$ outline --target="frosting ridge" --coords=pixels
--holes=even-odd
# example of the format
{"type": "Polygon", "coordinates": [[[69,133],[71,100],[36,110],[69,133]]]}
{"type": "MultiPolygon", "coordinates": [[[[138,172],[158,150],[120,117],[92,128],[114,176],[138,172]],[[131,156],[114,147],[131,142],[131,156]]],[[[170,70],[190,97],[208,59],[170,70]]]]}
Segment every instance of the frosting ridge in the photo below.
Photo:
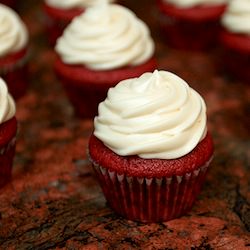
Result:
{"type": "Polygon", "coordinates": [[[132,11],[122,6],[114,4],[104,4],[92,8],[88,8],[83,14],[75,18],[65,30],[62,36],[57,40],[56,49],[57,53],[61,56],[62,61],[67,64],[80,64],[94,70],[107,70],[117,68],[124,66],[139,65],[151,58],[154,52],[154,44],[148,28],[145,23],[138,19],[132,11]]]}
{"type": "Polygon", "coordinates": [[[0,124],[14,117],[16,110],[15,103],[13,99],[9,93],[6,85],[2,78],[0,78],[0,124]]]}
{"type": "Polygon", "coordinates": [[[223,26],[230,31],[234,33],[239,33],[246,34],[250,35],[250,1],[248,0],[232,0],[229,4],[223,16],[221,21],[223,26]]]}
{"type": "Polygon", "coordinates": [[[99,104],[98,115],[94,121],[95,130],[94,135],[102,141],[106,146],[119,155],[124,156],[133,155],[137,155],[143,158],[176,159],[192,151],[196,146],[205,136],[207,132],[206,123],[206,107],[202,97],[183,80],[172,73],[164,71],[156,71],[153,73],[146,73],[138,78],[134,78],[122,81],[113,88],[109,89],[107,97],[104,102],[99,104]]]}
{"type": "Polygon", "coordinates": [[[0,4],[0,56],[4,56],[7,54],[20,50],[26,46],[28,41],[28,33],[27,29],[25,25],[18,15],[10,8],[2,4],[0,4]]]}

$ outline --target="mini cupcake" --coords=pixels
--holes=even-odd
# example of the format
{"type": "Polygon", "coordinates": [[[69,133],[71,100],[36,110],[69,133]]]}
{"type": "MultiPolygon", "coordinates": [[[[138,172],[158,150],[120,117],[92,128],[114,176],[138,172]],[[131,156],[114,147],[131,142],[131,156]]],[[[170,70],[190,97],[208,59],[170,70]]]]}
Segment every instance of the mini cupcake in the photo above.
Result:
{"type": "Polygon", "coordinates": [[[0,3],[0,75],[6,82],[8,86],[10,92],[13,96],[16,99],[24,95],[28,85],[27,80],[27,62],[28,52],[27,48],[28,42],[28,32],[25,25],[16,13],[10,8],[0,3]]]}
{"type": "Polygon", "coordinates": [[[156,71],[152,73],[145,73],[141,77],[124,80],[108,91],[108,95],[104,102],[100,103],[98,116],[94,119],[94,131],[89,141],[89,156],[105,196],[110,206],[117,213],[129,219],[145,222],[154,222],[167,221],[179,217],[191,209],[196,197],[199,193],[212,158],[213,150],[213,145],[211,136],[207,130],[206,117],[206,106],[201,96],[179,77],[169,72],[163,71],[156,71]]]}
{"type": "Polygon", "coordinates": [[[65,30],[62,37],[59,38],[56,45],[56,50],[58,57],[55,63],[55,69],[57,74],[64,86],[67,94],[75,109],[75,113],[82,118],[93,117],[97,114],[98,104],[105,99],[108,89],[124,79],[139,76],[143,73],[149,71],[153,71],[156,67],[156,62],[154,58],[154,44],[147,26],[128,9],[120,5],[113,4],[90,8],[83,14],[75,18],[69,26],[65,30]]]}
{"type": "Polygon", "coordinates": [[[202,50],[207,49],[213,47],[216,43],[220,25],[220,18],[226,7],[226,3],[230,0],[157,0],[159,9],[161,13],[160,17],[160,24],[163,34],[166,39],[167,43],[172,47],[179,49],[194,50],[202,50]]]}
{"type": "Polygon", "coordinates": [[[57,38],[61,36],[65,27],[70,23],[73,18],[79,15],[84,12],[86,8],[93,6],[97,4],[101,4],[103,1],[114,2],[114,0],[70,0],[45,0],[44,3],[44,11],[46,15],[46,25],[48,36],[49,42],[53,45],[54,45],[57,39],[57,38]]]}
{"type": "Polygon", "coordinates": [[[0,188],[4,186],[8,182],[10,181],[11,177],[13,159],[15,152],[15,146],[17,127],[17,121],[15,117],[15,105],[14,101],[10,95],[8,94],[8,90],[5,83],[1,77],[0,80],[0,188]]]}
{"type": "Polygon", "coordinates": [[[250,83],[250,0],[232,0],[222,18],[222,22],[223,30],[221,31],[220,38],[221,43],[224,54],[223,57],[223,65],[228,72],[238,78],[249,83],[250,83]]]}

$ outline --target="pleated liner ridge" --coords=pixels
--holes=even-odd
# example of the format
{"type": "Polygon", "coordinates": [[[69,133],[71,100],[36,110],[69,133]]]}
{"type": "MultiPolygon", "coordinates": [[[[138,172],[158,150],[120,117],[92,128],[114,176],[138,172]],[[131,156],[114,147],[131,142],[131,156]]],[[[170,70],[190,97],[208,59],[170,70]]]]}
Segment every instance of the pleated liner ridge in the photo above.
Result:
{"type": "Polygon", "coordinates": [[[104,194],[111,208],[117,213],[128,219],[143,222],[153,222],[168,221],[172,219],[180,217],[190,210],[194,202],[196,197],[199,193],[205,178],[212,157],[205,165],[194,171],[181,176],[174,176],[170,178],[140,178],[127,176],[123,174],[121,175],[114,171],[111,172],[91,160],[95,172],[104,194]]]}

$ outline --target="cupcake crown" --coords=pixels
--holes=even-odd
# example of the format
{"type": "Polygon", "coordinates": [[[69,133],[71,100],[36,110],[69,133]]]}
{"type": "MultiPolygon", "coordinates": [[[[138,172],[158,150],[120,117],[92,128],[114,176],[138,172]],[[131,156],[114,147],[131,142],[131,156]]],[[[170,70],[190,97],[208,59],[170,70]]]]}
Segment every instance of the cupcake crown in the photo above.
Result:
{"type": "Polygon", "coordinates": [[[95,127],[94,135],[102,141],[106,146],[119,155],[124,156],[133,155],[137,155],[143,158],[175,159],[185,155],[192,151],[201,140],[205,137],[207,132],[206,121],[206,107],[202,97],[183,80],[174,74],[169,72],[156,70],[154,73],[146,73],[138,78],[134,78],[122,81],[117,85],[108,91],[108,95],[104,102],[100,103],[98,115],[95,119],[94,123],[95,127]]]}

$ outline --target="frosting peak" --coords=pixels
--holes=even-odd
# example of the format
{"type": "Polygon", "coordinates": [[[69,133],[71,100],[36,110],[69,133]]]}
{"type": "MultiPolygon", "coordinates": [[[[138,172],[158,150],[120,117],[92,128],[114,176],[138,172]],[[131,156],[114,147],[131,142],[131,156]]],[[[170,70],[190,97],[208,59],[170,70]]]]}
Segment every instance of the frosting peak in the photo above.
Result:
{"type": "Polygon", "coordinates": [[[0,80],[0,124],[4,123],[3,122],[7,121],[13,117],[14,117],[16,111],[15,104],[15,103],[11,95],[9,95],[7,87],[5,83],[1,77],[0,80]]]}
{"type": "Polygon", "coordinates": [[[108,91],[108,95],[104,102],[99,104],[99,113],[94,122],[95,128],[94,135],[98,138],[108,147],[120,156],[137,155],[143,158],[176,159],[192,151],[196,146],[205,136],[207,131],[206,124],[206,107],[202,98],[196,91],[189,87],[187,83],[177,76],[172,73],[164,71],[156,71],[153,73],[146,73],[138,78],[134,78],[122,81],[117,85],[108,91]]]}
{"type": "Polygon", "coordinates": [[[234,33],[240,33],[250,35],[250,1],[248,0],[232,0],[229,4],[223,16],[222,17],[222,24],[225,28],[234,33]]]}
{"type": "Polygon", "coordinates": [[[28,33],[26,27],[22,21],[16,13],[10,8],[2,4],[0,4],[0,57],[10,53],[16,52],[16,51],[20,50],[26,46],[28,39],[28,33]]]}
{"type": "Polygon", "coordinates": [[[117,68],[124,66],[138,65],[147,61],[154,54],[154,44],[147,26],[139,19],[135,15],[132,11],[122,6],[113,4],[90,7],[81,15],[73,19],[71,23],[65,30],[61,38],[57,39],[56,50],[61,57],[62,61],[67,64],[80,64],[94,70],[107,70],[117,68]]]}

